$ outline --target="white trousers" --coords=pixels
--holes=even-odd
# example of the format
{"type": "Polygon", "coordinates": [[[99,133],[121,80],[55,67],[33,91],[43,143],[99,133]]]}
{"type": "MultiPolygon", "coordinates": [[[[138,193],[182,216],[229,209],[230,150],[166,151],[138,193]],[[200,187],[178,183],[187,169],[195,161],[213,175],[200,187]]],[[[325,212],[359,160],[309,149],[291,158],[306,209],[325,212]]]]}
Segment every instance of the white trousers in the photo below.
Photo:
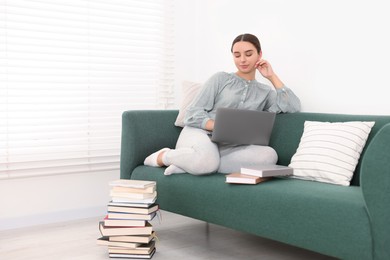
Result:
{"type": "Polygon", "coordinates": [[[240,172],[240,167],[248,167],[267,164],[276,164],[278,157],[276,151],[272,148],[268,146],[250,145],[231,146],[223,145],[219,145],[211,141],[207,131],[202,129],[185,126],[182,131],[177,141],[176,148],[166,152],[163,159],[165,165],[174,165],[191,174],[200,175],[212,173],[217,171],[221,173],[225,173],[240,172]]]}

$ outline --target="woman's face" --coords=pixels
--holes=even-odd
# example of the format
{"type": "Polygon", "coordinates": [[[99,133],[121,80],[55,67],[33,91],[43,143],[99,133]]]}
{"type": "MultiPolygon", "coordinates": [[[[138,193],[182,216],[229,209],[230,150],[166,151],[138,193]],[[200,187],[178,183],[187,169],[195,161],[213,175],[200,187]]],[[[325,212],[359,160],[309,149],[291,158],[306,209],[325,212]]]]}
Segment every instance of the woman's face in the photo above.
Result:
{"type": "Polygon", "coordinates": [[[254,45],[249,42],[243,41],[242,41],[235,43],[233,46],[233,56],[235,64],[240,73],[245,74],[255,73],[256,69],[255,65],[259,60],[261,58],[261,54],[258,53],[254,45]]]}

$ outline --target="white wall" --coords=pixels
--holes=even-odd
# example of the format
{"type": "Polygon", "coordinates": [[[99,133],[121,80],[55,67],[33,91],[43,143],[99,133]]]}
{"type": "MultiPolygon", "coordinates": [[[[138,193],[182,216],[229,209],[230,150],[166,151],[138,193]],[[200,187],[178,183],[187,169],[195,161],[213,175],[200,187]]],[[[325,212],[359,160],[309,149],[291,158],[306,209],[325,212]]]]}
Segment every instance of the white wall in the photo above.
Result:
{"type": "MultiPolygon", "coordinates": [[[[303,111],[356,114],[390,114],[387,93],[389,86],[387,75],[388,63],[390,59],[390,38],[387,31],[390,20],[386,0],[333,0],[321,1],[299,0],[292,1],[284,0],[200,0],[196,1],[184,0],[176,0],[176,87],[179,92],[181,80],[204,81],[215,72],[220,71],[234,72],[235,68],[230,53],[230,45],[235,36],[249,32],[258,36],[262,44],[264,58],[269,60],[275,70],[287,86],[291,87],[301,99],[303,111]]],[[[259,74],[258,81],[267,82],[259,74]]],[[[178,103],[180,99],[180,92],[177,97],[178,103]]]]}
{"type": "Polygon", "coordinates": [[[0,231],[2,230],[42,224],[58,222],[89,217],[102,216],[106,214],[107,204],[109,200],[109,181],[119,178],[119,171],[106,172],[63,175],[20,179],[0,180],[0,231]]]}

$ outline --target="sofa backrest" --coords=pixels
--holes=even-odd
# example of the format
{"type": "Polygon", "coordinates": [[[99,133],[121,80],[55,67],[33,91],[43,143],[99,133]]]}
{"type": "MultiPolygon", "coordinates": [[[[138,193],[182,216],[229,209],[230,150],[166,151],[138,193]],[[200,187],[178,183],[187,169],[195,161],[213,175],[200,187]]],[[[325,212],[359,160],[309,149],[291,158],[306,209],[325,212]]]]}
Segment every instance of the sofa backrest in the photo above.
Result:
{"type": "Polygon", "coordinates": [[[279,157],[278,164],[285,165],[289,164],[298,147],[303,131],[305,121],[337,122],[358,121],[375,121],[375,124],[371,131],[368,139],[357,166],[355,170],[351,185],[359,186],[360,170],[361,158],[363,158],[365,151],[368,145],[377,132],[386,124],[390,122],[390,116],[362,115],[334,114],[316,113],[292,113],[288,114],[278,114],[276,118],[275,124],[269,145],[275,149],[279,157]]]}

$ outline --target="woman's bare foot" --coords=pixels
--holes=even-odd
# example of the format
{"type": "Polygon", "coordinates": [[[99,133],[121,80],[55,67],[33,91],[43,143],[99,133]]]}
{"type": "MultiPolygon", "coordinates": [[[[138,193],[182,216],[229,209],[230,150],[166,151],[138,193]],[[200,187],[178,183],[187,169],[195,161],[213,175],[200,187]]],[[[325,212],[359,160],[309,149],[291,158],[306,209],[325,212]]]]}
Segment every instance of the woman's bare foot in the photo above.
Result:
{"type": "Polygon", "coordinates": [[[162,159],[164,154],[166,151],[162,151],[158,154],[157,158],[157,162],[158,166],[162,167],[166,165],[164,164],[162,159]]]}

